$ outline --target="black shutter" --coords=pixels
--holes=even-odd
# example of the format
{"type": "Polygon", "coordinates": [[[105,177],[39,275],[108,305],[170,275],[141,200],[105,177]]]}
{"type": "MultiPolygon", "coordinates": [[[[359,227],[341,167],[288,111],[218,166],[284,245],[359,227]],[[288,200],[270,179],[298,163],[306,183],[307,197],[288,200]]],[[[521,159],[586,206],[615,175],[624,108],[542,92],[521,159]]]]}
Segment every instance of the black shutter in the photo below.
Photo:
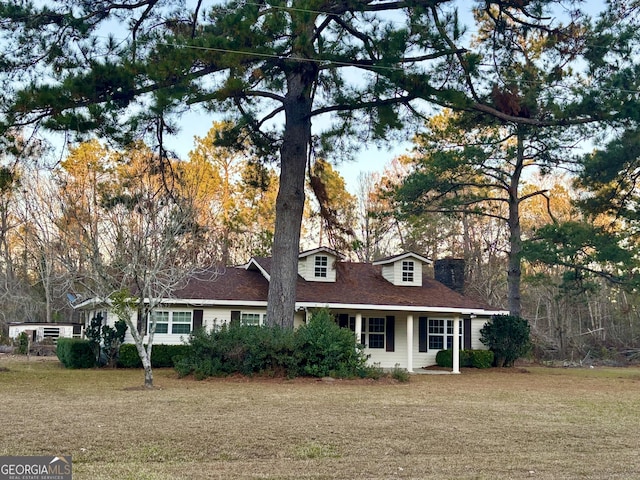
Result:
{"type": "Polygon", "coordinates": [[[239,311],[231,311],[231,326],[234,326],[239,325],[240,321],[241,312],[239,311]]]}
{"type": "Polygon", "coordinates": [[[427,317],[419,317],[419,327],[418,331],[419,339],[419,352],[428,352],[427,345],[427,331],[428,321],[427,317]]]}
{"type": "Polygon", "coordinates": [[[138,332],[144,337],[147,333],[147,329],[148,325],[147,326],[149,312],[145,309],[139,308],[138,311],[138,332]]]}
{"type": "Polygon", "coordinates": [[[348,325],[349,318],[348,314],[339,314],[338,319],[338,324],[340,328],[348,328],[349,324],[348,325]]]}
{"type": "Polygon", "coordinates": [[[471,350],[472,346],[471,345],[471,319],[466,317],[463,321],[463,349],[466,350],[471,350]]]}
{"type": "Polygon", "coordinates": [[[386,351],[391,352],[395,351],[395,316],[386,316],[386,351]]]}
{"type": "Polygon", "coordinates": [[[194,309],[193,314],[193,326],[192,331],[194,331],[202,328],[203,324],[203,310],[201,309],[194,309]]]}

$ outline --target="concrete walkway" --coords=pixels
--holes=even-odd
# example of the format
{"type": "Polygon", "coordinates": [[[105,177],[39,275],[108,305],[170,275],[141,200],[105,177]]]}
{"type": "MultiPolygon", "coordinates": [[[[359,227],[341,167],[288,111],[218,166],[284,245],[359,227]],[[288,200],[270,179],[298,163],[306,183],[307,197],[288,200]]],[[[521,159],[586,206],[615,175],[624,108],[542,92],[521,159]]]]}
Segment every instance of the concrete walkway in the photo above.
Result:
{"type": "Polygon", "coordinates": [[[425,369],[417,368],[419,369],[414,369],[413,374],[422,374],[435,375],[452,374],[452,372],[448,370],[441,370],[425,369]]]}

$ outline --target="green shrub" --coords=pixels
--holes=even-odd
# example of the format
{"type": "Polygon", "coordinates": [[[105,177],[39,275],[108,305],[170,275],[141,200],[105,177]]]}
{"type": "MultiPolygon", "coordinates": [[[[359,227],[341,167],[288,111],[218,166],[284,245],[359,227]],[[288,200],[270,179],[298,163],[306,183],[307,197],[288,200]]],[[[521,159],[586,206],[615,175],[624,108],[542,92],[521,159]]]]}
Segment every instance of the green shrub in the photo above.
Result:
{"type": "Polygon", "coordinates": [[[136,347],[134,344],[124,344],[120,346],[117,365],[122,368],[142,368],[142,364],[136,347]]]}
{"type": "Polygon", "coordinates": [[[119,320],[115,322],[114,327],[107,325],[103,325],[103,316],[98,314],[91,319],[89,326],[85,329],[85,338],[90,341],[93,352],[98,366],[105,366],[114,367],[118,358],[120,346],[123,344],[127,328],[127,323],[123,320],[119,320]]]}
{"type": "Polygon", "coordinates": [[[485,324],[480,331],[481,336],[480,341],[489,347],[494,354],[494,365],[498,367],[511,367],[517,359],[527,354],[531,350],[530,333],[530,327],[527,320],[517,316],[505,315],[498,315],[491,318],[491,321],[485,324]]]}
{"type": "MultiPolygon", "coordinates": [[[[152,347],[151,363],[153,368],[162,368],[175,367],[176,361],[189,353],[189,345],[173,345],[157,344],[152,347]]],[[[124,344],[120,346],[118,361],[118,366],[122,368],[142,368],[142,364],[135,344],[124,344]]]]}
{"type": "Polygon", "coordinates": [[[466,368],[473,367],[473,359],[475,354],[475,350],[460,350],[460,354],[459,352],[460,358],[459,362],[460,367],[464,367],[466,368]]]}
{"type": "MultiPolygon", "coordinates": [[[[493,360],[493,352],[486,350],[460,350],[459,355],[459,367],[489,368],[492,364],[493,360]]],[[[440,350],[436,355],[436,364],[441,367],[446,368],[453,368],[453,352],[451,348],[446,350],[440,350]]]]}
{"type": "Polygon", "coordinates": [[[17,353],[20,354],[26,354],[28,353],[29,343],[29,338],[27,333],[26,332],[22,332],[18,335],[17,340],[17,353]]]}
{"type": "Polygon", "coordinates": [[[308,376],[321,377],[329,376],[342,378],[367,376],[366,362],[367,358],[363,353],[362,345],[356,344],[354,333],[348,329],[340,328],[332,318],[327,308],[314,313],[308,324],[302,326],[294,332],[294,344],[297,367],[300,374],[308,376]]]}
{"type": "Polygon", "coordinates": [[[437,352],[436,357],[436,364],[441,367],[448,368],[452,368],[453,364],[453,353],[451,349],[446,350],[441,350],[437,352]]]}
{"type": "Polygon", "coordinates": [[[189,340],[189,352],[177,362],[175,367],[180,377],[192,374],[199,379],[211,376],[222,376],[234,373],[249,375],[258,374],[279,375],[293,377],[300,375],[319,377],[330,376],[343,378],[347,377],[376,378],[381,377],[381,369],[365,365],[367,357],[362,353],[362,346],[356,344],[354,333],[347,329],[340,328],[333,320],[327,310],[321,310],[313,315],[309,323],[294,332],[276,327],[263,327],[235,325],[225,326],[217,331],[208,332],[201,330],[193,333],[189,340]]]}
{"type": "Polygon", "coordinates": [[[63,365],[67,368],[91,368],[95,366],[95,358],[91,343],[87,340],[75,338],[59,338],[57,342],[56,352],[57,356],[63,365]]]}
{"type": "Polygon", "coordinates": [[[492,351],[488,350],[471,350],[471,366],[478,369],[490,368],[493,364],[494,359],[494,355],[492,351]]]}
{"type": "Polygon", "coordinates": [[[223,326],[220,330],[207,332],[202,329],[193,333],[190,337],[187,352],[176,364],[176,369],[180,377],[193,373],[196,378],[205,378],[211,376],[222,376],[234,373],[240,373],[245,375],[262,374],[277,375],[295,375],[295,360],[293,356],[293,332],[277,327],[259,326],[244,326],[234,324],[230,326],[223,326]]]}
{"type": "Polygon", "coordinates": [[[189,350],[188,346],[183,344],[175,345],[157,344],[159,345],[153,345],[152,349],[151,362],[153,368],[170,368],[174,367],[177,360],[187,355],[189,350]]]}

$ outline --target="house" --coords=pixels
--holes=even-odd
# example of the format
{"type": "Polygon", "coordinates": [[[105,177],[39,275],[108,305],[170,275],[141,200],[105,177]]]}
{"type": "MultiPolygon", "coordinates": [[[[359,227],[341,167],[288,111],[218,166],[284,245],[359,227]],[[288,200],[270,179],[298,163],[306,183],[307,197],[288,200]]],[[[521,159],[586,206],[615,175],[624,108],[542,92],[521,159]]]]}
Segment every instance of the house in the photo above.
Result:
{"type": "Polygon", "coordinates": [[[18,322],[13,322],[9,324],[9,338],[16,340],[21,333],[26,332],[30,337],[31,343],[36,343],[41,342],[46,339],[50,339],[54,341],[60,338],[82,337],[83,327],[81,324],[67,323],[40,323],[18,322]]]}
{"type": "MultiPolygon", "coordinates": [[[[314,309],[328,307],[341,327],[350,328],[363,345],[370,362],[390,369],[397,365],[410,371],[423,366],[433,365],[438,351],[444,349],[484,349],[479,339],[479,331],[492,315],[507,313],[465,296],[458,291],[463,285],[463,264],[453,259],[445,259],[433,265],[438,281],[426,273],[430,260],[416,253],[408,252],[369,263],[346,261],[340,253],[325,247],[299,253],[296,308],[294,326],[298,327],[307,321],[314,309]]],[[[265,320],[272,258],[254,257],[247,264],[237,267],[229,267],[213,280],[206,276],[194,276],[184,288],[162,302],[162,308],[151,313],[157,322],[154,343],[174,344],[184,342],[192,330],[201,327],[212,329],[233,322],[249,325],[263,325],[265,320]]],[[[85,302],[76,307],[85,311],[86,322],[99,312],[112,325],[115,319],[101,303],[85,302]]],[[[133,341],[128,333],[125,341],[133,341]]]]}

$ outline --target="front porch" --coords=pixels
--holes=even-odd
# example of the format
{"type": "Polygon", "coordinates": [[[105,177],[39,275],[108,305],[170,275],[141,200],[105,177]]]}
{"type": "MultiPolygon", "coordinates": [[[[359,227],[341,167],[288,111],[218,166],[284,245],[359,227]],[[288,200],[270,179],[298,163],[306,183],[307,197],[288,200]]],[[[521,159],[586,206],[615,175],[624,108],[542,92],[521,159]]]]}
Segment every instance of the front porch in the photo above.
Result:
{"type": "Polygon", "coordinates": [[[478,331],[485,322],[475,320],[471,315],[462,315],[454,316],[429,312],[412,313],[396,312],[392,315],[385,311],[334,312],[335,320],[341,327],[351,329],[360,343],[364,344],[364,353],[368,355],[370,363],[388,369],[398,366],[412,373],[424,372],[422,367],[435,365],[437,352],[444,349],[452,349],[454,361],[452,372],[446,373],[460,373],[459,352],[462,348],[483,348],[479,345],[474,345],[474,336],[478,338],[478,331]]]}

